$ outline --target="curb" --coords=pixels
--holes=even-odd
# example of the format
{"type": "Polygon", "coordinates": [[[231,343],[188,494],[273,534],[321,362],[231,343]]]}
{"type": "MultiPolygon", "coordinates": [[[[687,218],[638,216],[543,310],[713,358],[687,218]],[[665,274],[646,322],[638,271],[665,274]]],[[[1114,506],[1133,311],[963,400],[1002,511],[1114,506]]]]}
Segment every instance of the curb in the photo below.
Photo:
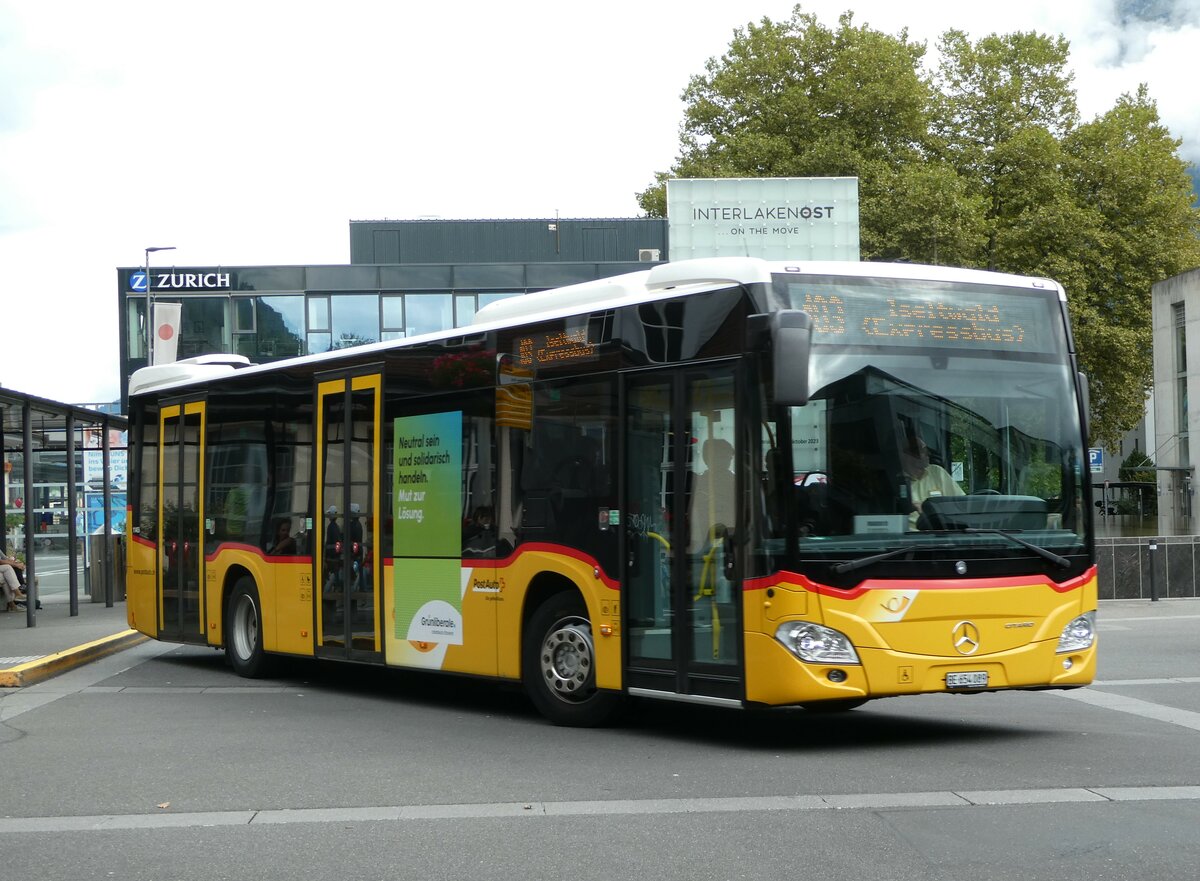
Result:
{"type": "Polygon", "coordinates": [[[0,669],[0,687],[19,687],[32,685],[75,668],[92,660],[96,660],[147,640],[147,636],[135,630],[127,630],[120,633],[49,655],[6,669],[0,669]]]}

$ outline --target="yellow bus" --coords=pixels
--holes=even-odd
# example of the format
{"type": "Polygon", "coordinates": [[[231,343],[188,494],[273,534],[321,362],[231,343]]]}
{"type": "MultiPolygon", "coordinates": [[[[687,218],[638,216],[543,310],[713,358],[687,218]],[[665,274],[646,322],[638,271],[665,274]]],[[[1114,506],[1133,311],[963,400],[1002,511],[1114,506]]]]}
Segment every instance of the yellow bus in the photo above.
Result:
{"type": "Polygon", "coordinates": [[[260,677],[279,656],[314,657],[522,682],[537,709],[558,725],[605,723],[631,696],[723,706],[847,710],[873,698],[911,694],[1079,687],[1094,677],[1097,588],[1085,438],[1086,382],[1076,366],[1064,291],[1054,281],[940,267],[870,263],[789,263],[724,258],[663,264],[643,272],[502,300],[481,309],[470,326],[256,366],[237,356],[206,356],[140,370],[132,378],[127,618],[132,627],[160,640],[222,647],[238,674],[260,677]]]}

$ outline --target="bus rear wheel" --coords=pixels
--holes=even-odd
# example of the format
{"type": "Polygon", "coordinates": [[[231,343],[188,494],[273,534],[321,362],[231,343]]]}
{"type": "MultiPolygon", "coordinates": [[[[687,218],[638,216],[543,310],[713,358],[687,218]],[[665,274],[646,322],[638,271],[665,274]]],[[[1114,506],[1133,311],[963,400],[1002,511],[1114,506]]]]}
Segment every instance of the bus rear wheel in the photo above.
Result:
{"type": "Polygon", "coordinates": [[[269,660],[263,649],[261,607],[255,583],[251,577],[243,576],[235,583],[228,600],[225,618],[225,651],[231,666],[238,675],[248,678],[256,678],[266,675],[269,660]]]}
{"type": "Polygon", "coordinates": [[[588,727],[600,725],[612,720],[622,703],[620,694],[598,690],[596,686],[595,651],[591,625],[584,602],[577,594],[569,592],[554,595],[537,608],[530,621],[524,637],[523,678],[526,690],[538,711],[557,726],[588,727]]]}

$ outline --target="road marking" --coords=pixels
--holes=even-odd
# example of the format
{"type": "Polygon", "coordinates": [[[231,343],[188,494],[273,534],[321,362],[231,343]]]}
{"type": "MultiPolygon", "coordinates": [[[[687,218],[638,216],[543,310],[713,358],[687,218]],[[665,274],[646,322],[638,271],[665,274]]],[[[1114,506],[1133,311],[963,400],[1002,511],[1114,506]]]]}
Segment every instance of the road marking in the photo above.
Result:
{"type": "Polygon", "coordinates": [[[1134,698],[1086,689],[1079,689],[1073,691],[1060,693],[1061,697],[1105,709],[1112,710],[1177,725],[1200,732],[1200,713],[1165,706],[1134,698]]]}
{"type": "Polygon", "coordinates": [[[552,819],[585,816],[624,816],[710,813],[736,813],[773,811],[971,809],[978,807],[1175,800],[1179,801],[1200,800],[1200,786],[1172,786],[1164,787],[1118,787],[854,794],[645,799],[596,801],[437,804],[199,812],[0,818],[0,835],[45,832],[100,832],[130,829],[363,822],[431,821],[506,818],[552,819]]]}
{"type": "Polygon", "coordinates": [[[1119,680],[1096,680],[1092,683],[1092,687],[1123,687],[1139,685],[1159,685],[1192,684],[1200,683],[1200,677],[1175,677],[1171,678],[1154,678],[1119,680]]]}

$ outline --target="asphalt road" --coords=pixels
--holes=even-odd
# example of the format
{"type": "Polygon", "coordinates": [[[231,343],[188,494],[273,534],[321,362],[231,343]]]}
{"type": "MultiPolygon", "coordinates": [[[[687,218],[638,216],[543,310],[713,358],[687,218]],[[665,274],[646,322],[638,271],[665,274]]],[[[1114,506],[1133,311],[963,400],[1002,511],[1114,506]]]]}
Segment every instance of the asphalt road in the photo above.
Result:
{"type": "Polygon", "coordinates": [[[1200,878],[1200,601],[1106,603],[1101,610],[1100,682],[1081,691],[891,698],[833,718],[796,712],[747,714],[662,704],[641,706],[619,726],[600,730],[555,729],[537,716],[519,692],[489,684],[358,667],[295,663],[274,680],[238,680],[215,651],[146,643],[34,687],[0,694],[0,874],[7,879],[319,878],[624,879],[954,879],[1188,879],[1200,878]]]}

